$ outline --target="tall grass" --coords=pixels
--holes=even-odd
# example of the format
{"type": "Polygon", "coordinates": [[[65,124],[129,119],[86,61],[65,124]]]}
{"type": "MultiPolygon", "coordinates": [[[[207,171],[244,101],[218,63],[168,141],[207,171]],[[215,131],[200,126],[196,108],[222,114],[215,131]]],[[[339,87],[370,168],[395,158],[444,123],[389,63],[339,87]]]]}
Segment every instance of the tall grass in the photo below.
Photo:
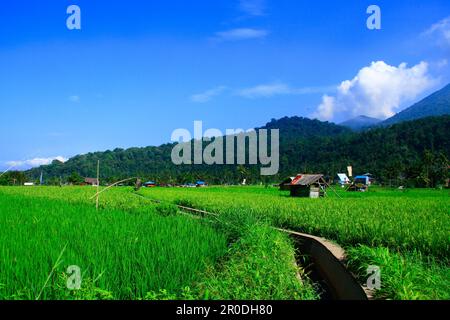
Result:
{"type": "Polygon", "coordinates": [[[372,188],[368,193],[353,193],[337,190],[340,197],[330,194],[330,198],[320,199],[300,199],[290,198],[286,192],[280,192],[274,188],[248,187],[236,187],[224,188],[214,187],[206,189],[160,189],[144,190],[140,192],[146,196],[184,204],[193,207],[219,213],[223,215],[240,214],[268,220],[272,225],[288,228],[326,237],[346,247],[351,269],[358,273],[360,281],[364,284],[367,276],[366,269],[368,265],[378,265],[382,272],[382,290],[376,293],[376,298],[399,299],[449,299],[450,225],[450,198],[447,190],[415,190],[401,191],[393,189],[372,188]]]}
{"type": "Polygon", "coordinates": [[[209,226],[182,216],[170,216],[164,217],[148,211],[133,214],[115,209],[105,209],[97,212],[94,207],[84,204],[73,204],[63,201],[34,198],[15,195],[0,196],[0,299],[53,299],[90,298],[138,299],[144,298],[149,291],[165,289],[175,292],[197,280],[202,270],[226,253],[227,247],[226,237],[209,226]],[[65,285],[66,276],[65,271],[69,265],[76,265],[81,268],[87,289],[70,294],[65,285]]]}
{"type": "Polygon", "coordinates": [[[223,299],[228,300],[232,299],[257,300],[315,300],[319,298],[314,286],[303,272],[296,267],[294,253],[290,240],[287,235],[275,231],[269,227],[262,224],[256,224],[237,241],[233,244],[226,259],[219,264],[206,270],[203,279],[197,287],[200,296],[212,299],[223,299]]]}
{"type": "Polygon", "coordinates": [[[422,300],[435,299],[450,300],[450,274],[449,261],[446,263],[440,263],[429,257],[423,257],[420,253],[416,252],[399,253],[384,247],[372,248],[365,246],[359,246],[348,249],[348,253],[349,258],[348,265],[358,276],[363,283],[367,277],[367,267],[374,264],[380,268],[381,289],[374,291],[375,297],[402,300],[422,300]]]}
{"type": "Polygon", "coordinates": [[[100,212],[95,211],[95,202],[89,199],[96,191],[91,187],[36,187],[32,188],[0,187],[0,226],[9,229],[0,237],[0,270],[7,270],[0,274],[0,299],[33,299],[37,296],[42,299],[251,299],[313,299],[318,297],[307,277],[294,263],[294,249],[288,238],[283,234],[274,232],[254,217],[243,212],[230,211],[215,219],[201,221],[180,215],[176,207],[168,203],[156,205],[147,199],[134,195],[131,188],[114,188],[100,196],[100,212]],[[80,266],[83,273],[83,283],[80,290],[71,291],[66,288],[67,275],[64,271],[71,263],[80,266]]]}
{"type": "Polygon", "coordinates": [[[174,202],[190,203],[194,207],[219,213],[238,211],[270,220],[275,225],[326,237],[345,245],[365,244],[369,246],[384,246],[397,250],[416,250],[439,257],[450,257],[450,240],[449,236],[450,224],[450,198],[447,191],[437,191],[417,190],[409,192],[375,189],[367,193],[353,193],[337,190],[342,198],[338,198],[330,193],[330,197],[322,199],[290,198],[286,192],[279,192],[276,188],[231,187],[225,188],[191,189],[147,189],[140,192],[146,196],[174,202]]]}

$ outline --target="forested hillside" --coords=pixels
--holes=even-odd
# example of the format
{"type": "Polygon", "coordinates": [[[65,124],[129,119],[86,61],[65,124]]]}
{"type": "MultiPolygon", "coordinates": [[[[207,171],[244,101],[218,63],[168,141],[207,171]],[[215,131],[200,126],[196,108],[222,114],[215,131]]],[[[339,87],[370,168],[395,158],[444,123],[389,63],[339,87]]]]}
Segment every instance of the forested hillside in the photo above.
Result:
{"type": "MultiPolygon", "coordinates": [[[[241,182],[245,177],[249,183],[271,183],[300,172],[318,172],[334,177],[337,172],[345,172],[347,165],[352,165],[356,174],[370,172],[380,181],[385,183],[412,184],[419,186],[432,186],[443,183],[448,174],[448,160],[450,152],[450,143],[448,137],[450,130],[450,116],[441,116],[406,122],[386,128],[377,128],[358,133],[352,132],[346,128],[330,123],[296,117],[273,120],[261,128],[280,129],[280,169],[278,175],[265,177],[260,175],[259,166],[241,165],[174,165],[171,160],[171,151],[174,145],[167,144],[156,147],[117,149],[110,151],[91,153],[74,157],[65,163],[55,161],[50,165],[32,169],[26,172],[29,179],[38,179],[42,170],[46,184],[59,183],[60,180],[74,182],[81,177],[95,177],[97,160],[101,160],[101,177],[103,182],[117,181],[122,178],[133,177],[155,180],[162,183],[180,183],[191,182],[197,179],[202,179],[215,184],[232,184],[241,182]]],[[[0,183],[9,184],[8,175],[4,175],[0,183]]]]}

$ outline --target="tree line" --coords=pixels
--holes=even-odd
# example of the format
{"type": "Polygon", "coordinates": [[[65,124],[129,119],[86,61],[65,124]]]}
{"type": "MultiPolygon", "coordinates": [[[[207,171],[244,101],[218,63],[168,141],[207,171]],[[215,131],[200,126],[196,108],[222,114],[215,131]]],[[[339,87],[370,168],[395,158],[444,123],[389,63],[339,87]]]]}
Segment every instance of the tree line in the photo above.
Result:
{"type": "Polygon", "coordinates": [[[270,121],[263,129],[280,129],[280,172],[273,176],[260,176],[259,165],[174,165],[170,157],[173,144],[166,144],[156,147],[118,149],[75,156],[64,164],[56,160],[50,165],[32,169],[23,173],[8,173],[1,177],[0,184],[11,184],[14,178],[17,184],[27,180],[37,181],[43,170],[45,183],[57,185],[64,183],[79,184],[87,177],[95,177],[97,160],[101,163],[100,181],[106,184],[130,177],[138,177],[143,180],[150,180],[165,184],[180,184],[194,182],[200,179],[212,184],[239,184],[245,179],[250,184],[272,184],[299,173],[321,173],[332,179],[340,172],[346,172],[347,165],[352,165],[355,174],[371,173],[379,183],[393,185],[402,185],[414,187],[434,187],[445,184],[448,178],[450,147],[448,136],[450,125],[450,116],[441,116],[400,123],[387,127],[375,128],[360,132],[353,132],[348,129],[331,123],[297,117],[285,118],[270,121]]]}

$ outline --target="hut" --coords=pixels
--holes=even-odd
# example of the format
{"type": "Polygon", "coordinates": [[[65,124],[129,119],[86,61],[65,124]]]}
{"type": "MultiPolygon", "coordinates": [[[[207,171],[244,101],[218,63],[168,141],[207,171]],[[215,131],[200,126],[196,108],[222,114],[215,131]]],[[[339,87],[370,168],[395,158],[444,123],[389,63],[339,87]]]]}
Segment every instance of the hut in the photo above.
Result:
{"type": "Polygon", "coordinates": [[[278,185],[280,189],[280,191],[286,191],[290,190],[290,188],[289,186],[291,182],[296,178],[294,177],[290,177],[284,180],[278,185]]]}
{"type": "Polygon", "coordinates": [[[283,189],[282,189],[280,185],[280,190],[285,190],[289,190],[291,197],[305,197],[316,198],[323,197],[325,194],[326,183],[324,179],[322,174],[299,174],[289,182],[283,185],[283,189]]]}
{"type": "Polygon", "coordinates": [[[99,185],[99,182],[97,178],[85,178],[84,181],[84,185],[88,185],[95,186],[95,187],[99,185]]]}
{"type": "Polygon", "coordinates": [[[370,179],[369,176],[365,175],[360,175],[362,176],[356,176],[353,182],[349,187],[347,190],[348,191],[366,192],[368,189],[370,183],[370,179]]]}
{"type": "Polygon", "coordinates": [[[196,180],[196,187],[207,187],[207,183],[206,182],[202,180],[198,180],[197,182],[196,180]]]}
{"type": "Polygon", "coordinates": [[[343,185],[350,184],[351,181],[350,180],[348,176],[344,173],[339,173],[337,174],[338,178],[338,183],[343,187],[345,186],[343,185]]]}
{"type": "Polygon", "coordinates": [[[144,183],[143,186],[147,188],[150,188],[158,186],[156,184],[156,182],[152,181],[148,181],[144,183]]]}

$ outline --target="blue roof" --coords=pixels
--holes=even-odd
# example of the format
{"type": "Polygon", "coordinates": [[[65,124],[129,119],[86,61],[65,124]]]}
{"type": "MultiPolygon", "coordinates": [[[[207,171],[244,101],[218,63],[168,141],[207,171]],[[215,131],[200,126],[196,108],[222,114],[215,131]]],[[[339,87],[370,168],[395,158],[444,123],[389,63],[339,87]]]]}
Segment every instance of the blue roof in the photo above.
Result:
{"type": "Polygon", "coordinates": [[[195,183],[198,184],[205,184],[205,182],[201,180],[199,180],[195,183]]]}
{"type": "Polygon", "coordinates": [[[369,179],[369,177],[367,176],[356,176],[355,179],[369,179]]]}
{"type": "Polygon", "coordinates": [[[144,184],[157,184],[153,181],[147,181],[149,182],[145,182],[144,184]]]}

